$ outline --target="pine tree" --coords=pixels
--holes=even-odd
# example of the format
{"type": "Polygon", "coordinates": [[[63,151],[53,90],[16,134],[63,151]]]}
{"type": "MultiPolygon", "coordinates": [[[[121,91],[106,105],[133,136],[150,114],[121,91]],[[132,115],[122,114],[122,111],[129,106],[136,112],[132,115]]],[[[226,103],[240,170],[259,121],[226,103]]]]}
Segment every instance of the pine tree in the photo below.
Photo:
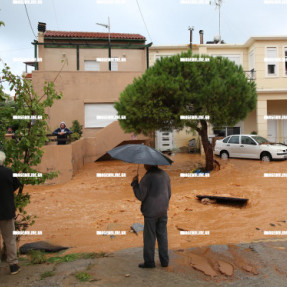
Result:
{"type": "Polygon", "coordinates": [[[234,62],[222,57],[213,57],[205,55],[192,55],[190,51],[159,60],[140,77],[135,79],[132,84],[128,85],[125,90],[121,93],[119,101],[114,103],[119,115],[126,115],[126,120],[120,120],[120,124],[124,131],[129,132],[148,134],[160,129],[169,130],[175,129],[179,130],[185,127],[189,127],[195,130],[199,133],[205,153],[206,163],[205,169],[210,172],[213,168],[213,153],[212,146],[208,139],[207,124],[207,119],[187,120],[182,120],[180,116],[185,115],[200,115],[209,116],[209,121],[214,127],[229,126],[233,126],[239,121],[244,119],[256,106],[257,96],[255,83],[248,80],[241,66],[239,68],[234,62]],[[203,61],[189,62],[181,62],[180,58],[201,58],[206,59],[203,61]]]}

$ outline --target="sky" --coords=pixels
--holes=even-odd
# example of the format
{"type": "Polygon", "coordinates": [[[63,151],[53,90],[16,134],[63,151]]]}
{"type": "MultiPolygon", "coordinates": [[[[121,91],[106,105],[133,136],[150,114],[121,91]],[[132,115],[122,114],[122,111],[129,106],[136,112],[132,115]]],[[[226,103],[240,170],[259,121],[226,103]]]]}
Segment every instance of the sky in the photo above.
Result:
{"type": "MultiPolygon", "coordinates": [[[[46,22],[47,30],[70,31],[107,32],[106,28],[95,24],[100,23],[107,24],[110,16],[111,32],[140,34],[146,37],[147,43],[151,42],[155,45],[173,45],[189,43],[189,26],[194,26],[193,43],[199,43],[199,30],[204,30],[204,42],[213,40],[214,36],[218,34],[219,9],[215,5],[215,0],[211,0],[211,6],[208,0],[0,0],[0,20],[6,24],[0,27],[0,57],[2,61],[0,68],[3,68],[3,61],[10,66],[13,73],[21,75],[26,66],[18,59],[23,58],[34,58],[34,49],[31,43],[36,39],[38,22],[46,22]],[[27,14],[25,8],[24,1],[26,1],[27,14]],[[30,18],[32,29],[29,23],[30,18]]],[[[223,0],[220,8],[221,20],[221,37],[226,43],[235,44],[244,44],[251,36],[265,36],[274,35],[287,36],[287,0],[223,0]]]]}

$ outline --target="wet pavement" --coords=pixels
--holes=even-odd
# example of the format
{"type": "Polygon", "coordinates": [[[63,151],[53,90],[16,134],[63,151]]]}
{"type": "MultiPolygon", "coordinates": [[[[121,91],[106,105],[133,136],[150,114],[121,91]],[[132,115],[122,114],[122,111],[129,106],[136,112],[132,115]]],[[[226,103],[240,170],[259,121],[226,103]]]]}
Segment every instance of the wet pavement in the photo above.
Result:
{"type": "Polygon", "coordinates": [[[248,243],[232,245],[216,245],[174,250],[170,251],[170,266],[166,268],[161,267],[156,253],[156,269],[141,269],[136,266],[142,262],[142,248],[133,248],[121,250],[113,253],[106,257],[94,259],[83,259],[68,263],[21,266],[21,272],[15,276],[8,275],[8,268],[2,262],[0,273],[0,287],[23,287],[38,287],[43,286],[47,287],[68,286],[104,286],[109,287],[118,286],[162,286],[166,287],[177,286],[187,286],[202,287],[206,286],[247,287],[282,287],[287,285],[287,262],[286,258],[287,248],[287,238],[277,238],[248,243]],[[81,282],[74,276],[78,272],[87,272],[91,277],[89,282],[81,282]],[[40,281],[40,274],[54,269],[53,276],[40,281]]]}

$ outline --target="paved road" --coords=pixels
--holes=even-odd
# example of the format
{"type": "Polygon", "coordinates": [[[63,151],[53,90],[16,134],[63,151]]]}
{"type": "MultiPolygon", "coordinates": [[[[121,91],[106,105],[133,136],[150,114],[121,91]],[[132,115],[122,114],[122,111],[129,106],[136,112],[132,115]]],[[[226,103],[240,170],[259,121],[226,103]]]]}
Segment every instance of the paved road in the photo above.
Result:
{"type": "Polygon", "coordinates": [[[287,287],[287,239],[273,239],[272,240],[233,245],[215,245],[207,247],[170,251],[171,262],[169,268],[164,268],[160,267],[158,257],[156,261],[157,267],[153,269],[142,269],[137,267],[138,263],[142,262],[142,248],[135,248],[118,251],[107,257],[95,259],[83,260],[78,260],[73,262],[57,264],[47,264],[24,266],[19,274],[14,276],[8,275],[8,270],[4,263],[1,263],[0,278],[0,286],[11,287],[26,287],[89,286],[117,287],[142,286],[147,287],[152,286],[167,287],[180,286],[203,287],[207,286],[242,287],[287,287]],[[191,265],[192,261],[191,254],[195,254],[201,258],[205,258],[207,262],[217,275],[211,277],[198,270],[194,269],[191,265]],[[229,276],[225,275],[220,272],[217,264],[218,260],[226,262],[233,266],[234,270],[233,275],[229,276]],[[91,281],[83,283],[78,281],[75,276],[75,273],[84,271],[91,275],[91,281]],[[54,268],[54,276],[40,280],[40,274],[53,269],[54,268]]]}

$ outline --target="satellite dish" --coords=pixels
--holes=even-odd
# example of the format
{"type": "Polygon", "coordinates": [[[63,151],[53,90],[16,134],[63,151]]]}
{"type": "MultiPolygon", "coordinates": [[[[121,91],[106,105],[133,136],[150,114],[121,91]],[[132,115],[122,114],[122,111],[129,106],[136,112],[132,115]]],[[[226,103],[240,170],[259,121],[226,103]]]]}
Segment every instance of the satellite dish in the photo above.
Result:
{"type": "Polygon", "coordinates": [[[221,36],[219,35],[215,35],[214,37],[214,41],[215,43],[219,43],[221,40],[221,36]]]}

